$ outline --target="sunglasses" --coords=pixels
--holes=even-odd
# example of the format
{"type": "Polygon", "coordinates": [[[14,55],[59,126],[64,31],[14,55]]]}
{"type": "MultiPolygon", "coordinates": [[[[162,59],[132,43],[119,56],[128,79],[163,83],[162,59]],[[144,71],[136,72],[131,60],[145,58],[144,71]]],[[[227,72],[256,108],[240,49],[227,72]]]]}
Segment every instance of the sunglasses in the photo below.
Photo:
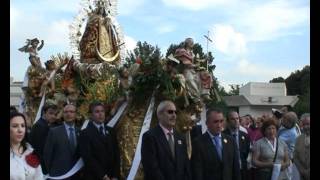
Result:
{"type": "Polygon", "coordinates": [[[175,110],[167,110],[168,115],[169,114],[171,114],[175,113],[175,115],[177,111],[175,110]]]}

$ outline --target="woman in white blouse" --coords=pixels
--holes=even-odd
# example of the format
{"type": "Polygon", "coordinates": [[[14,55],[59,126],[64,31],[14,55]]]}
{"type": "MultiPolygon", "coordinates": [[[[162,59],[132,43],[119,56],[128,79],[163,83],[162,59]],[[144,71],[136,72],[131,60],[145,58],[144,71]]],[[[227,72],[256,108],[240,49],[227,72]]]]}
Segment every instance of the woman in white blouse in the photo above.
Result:
{"type": "Polygon", "coordinates": [[[287,145],[282,140],[277,138],[277,124],[275,118],[266,118],[263,122],[261,129],[262,133],[263,133],[264,137],[255,142],[253,149],[253,153],[252,157],[253,163],[257,168],[255,176],[255,179],[260,180],[271,180],[273,168],[275,164],[280,164],[281,168],[280,175],[275,179],[282,180],[288,180],[289,178],[286,170],[290,164],[287,145]]]}
{"type": "Polygon", "coordinates": [[[35,154],[32,153],[33,149],[30,144],[27,143],[25,134],[26,132],[26,120],[23,114],[16,112],[12,112],[14,113],[10,113],[10,180],[43,180],[44,178],[40,164],[38,159],[35,154]]]}

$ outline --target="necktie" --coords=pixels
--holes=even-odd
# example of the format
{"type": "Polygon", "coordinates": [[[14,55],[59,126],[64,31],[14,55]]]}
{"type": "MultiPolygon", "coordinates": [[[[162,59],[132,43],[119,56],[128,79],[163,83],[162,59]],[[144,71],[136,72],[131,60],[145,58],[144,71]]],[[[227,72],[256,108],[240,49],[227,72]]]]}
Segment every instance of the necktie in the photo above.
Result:
{"type": "Polygon", "coordinates": [[[238,134],[236,133],[233,134],[234,139],[236,142],[238,148],[239,150],[239,141],[238,134]]]}
{"type": "Polygon", "coordinates": [[[218,153],[218,154],[219,157],[221,161],[222,159],[222,152],[221,141],[219,136],[214,136],[214,138],[216,149],[218,153]]]}
{"type": "Polygon", "coordinates": [[[70,143],[73,147],[74,149],[76,146],[76,145],[74,133],[74,128],[73,127],[69,127],[69,137],[70,143]]]}
{"type": "Polygon", "coordinates": [[[102,136],[106,135],[104,133],[104,129],[102,124],[99,128],[99,131],[102,136]]]}
{"type": "Polygon", "coordinates": [[[172,154],[172,157],[175,158],[175,150],[173,138],[173,134],[169,132],[168,135],[169,138],[168,139],[169,146],[172,154]]]}
{"type": "Polygon", "coordinates": [[[236,152],[238,152],[238,156],[239,160],[240,170],[242,168],[240,155],[240,151],[239,138],[237,133],[234,133],[233,135],[234,139],[236,142],[238,151],[236,152]]]}

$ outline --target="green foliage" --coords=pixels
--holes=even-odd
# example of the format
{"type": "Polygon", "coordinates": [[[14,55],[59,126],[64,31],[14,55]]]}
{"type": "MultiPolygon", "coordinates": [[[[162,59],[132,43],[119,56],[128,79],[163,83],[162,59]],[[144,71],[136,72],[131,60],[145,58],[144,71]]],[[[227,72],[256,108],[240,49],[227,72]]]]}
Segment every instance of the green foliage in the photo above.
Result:
{"type": "Polygon", "coordinates": [[[179,45],[175,44],[171,44],[167,50],[166,55],[166,57],[170,55],[171,54],[173,54],[173,56],[176,50],[177,49],[183,46],[182,45],[181,42],[179,45]]]}
{"type": "Polygon", "coordinates": [[[299,95],[299,100],[293,109],[299,116],[304,113],[306,112],[310,112],[310,66],[306,65],[301,71],[298,70],[294,72],[285,80],[287,88],[287,94],[290,95],[299,95]]]}
{"type": "Polygon", "coordinates": [[[290,95],[302,95],[306,93],[307,93],[308,89],[310,89],[310,66],[306,65],[301,71],[297,70],[290,75],[290,76],[286,78],[285,82],[287,87],[287,94],[290,95]]]}
{"type": "Polygon", "coordinates": [[[270,83],[274,83],[281,82],[285,82],[285,79],[282,77],[276,77],[278,78],[273,78],[273,79],[268,82],[270,83]]]}
{"type": "Polygon", "coordinates": [[[308,112],[310,112],[310,67],[311,66],[307,65],[300,71],[301,70],[295,70],[297,71],[291,73],[285,80],[281,77],[275,78],[270,81],[271,82],[285,82],[287,89],[287,95],[298,95],[299,99],[299,100],[293,109],[299,116],[303,113],[308,112]]]}
{"type": "Polygon", "coordinates": [[[219,101],[221,102],[213,101],[211,101],[211,102],[207,104],[207,109],[212,108],[218,108],[222,110],[224,112],[222,113],[226,115],[229,109],[227,105],[224,100],[219,101]]]}
{"type": "Polygon", "coordinates": [[[235,95],[239,95],[240,87],[240,85],[238,84],[233,84],[229,85],[231,89],[228,94],[230,96],[235,95]]]}
{"type": "Polygon", "coordinates": [[[139,57],[142,61],[142,66],[147,66],[153,63],[157,63],[153,61],[158,61],[160,58],[160,50],[157,46],[155,47],[151,45],[146,42],[140,43],[142,42],[138,41],[136,47],[133,51],[129,53],[129,57],[126,58],[126,64],[130,65],[135,63],[137,58],[139,57]]]}
{"type": "Polygon", "coordinates": [[[294,105],[293,111],[295,111],[299,117],[300,116],[304,113],[309,112],[310,112],[310,90],[309,88],[307,93],[302,95],[303,96],[299,96],[299,100],[295,106],[294,105]]]}
{"type": "Polygon", "coordinates": [[[142,43],[138,42],[136,47],[133,53],[131,53],[127,59],[128,63],[126,64],[133,64],[139,56],[142,62],[140,66],[139,72],[133,79],[131,90],[134,103],[144,103],[144,99],[150,97],[151,93],[158,88],[157,92],[161,94],[156,94],[156,96],[160,98],[164,98],[174,100],[175,98],[175,94],[174,90],[179,84],[174,80],[172,80],[169,74],[163,70],[163,66],[161,63],[160,49],[158,47],[154,47],[146,42],[142,43]]]}

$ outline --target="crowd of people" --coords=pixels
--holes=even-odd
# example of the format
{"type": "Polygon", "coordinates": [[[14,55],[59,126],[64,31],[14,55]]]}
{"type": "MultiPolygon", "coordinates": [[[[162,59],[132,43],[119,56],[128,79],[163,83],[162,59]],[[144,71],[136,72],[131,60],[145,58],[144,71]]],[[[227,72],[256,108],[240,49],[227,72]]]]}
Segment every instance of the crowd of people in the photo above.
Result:
{"type": "MultiPolygon", "coordinates": [[[[157,125],[143,134],[141,148],[141,161],[145,180],[268,180],[272,179],[285,180],[297,179],[310,180],[310,113],[305,113],[299,118],[294,111],[282,111],[280,115],[275,113],[258,117],[254,117],[248,114],[240,117],[239,113],[235,110],[230,109],[226,115],[219,109],[209,108],[206,113],[207,132],[193,131],[192,136],[192,151],[191,159],[188,155],[186,137],[175,130],[177,110],[175,104],[171,101],[166,100],[159,103],[156,110],[157,125]]],[[[45,104],[42,109],[42,116],[31,128],[28,133],[26,117],[13,108],[10,108],[10,180],[37,180],[64,175],[72,169],[80,157],[83,159],[84,166],[79,171],[61,179],[76,180],[113,180],[120,179],[120,160],[119,149],[115,130],[107,126],[104,104],[96,102],[90,104],[88,111],[90,115],[89,122],[85,128],[81,130],[76,123],[77,106],[70,104],[64,104],[62,121],[57,119],[58,107],[52,104],[45,104]]]]}

